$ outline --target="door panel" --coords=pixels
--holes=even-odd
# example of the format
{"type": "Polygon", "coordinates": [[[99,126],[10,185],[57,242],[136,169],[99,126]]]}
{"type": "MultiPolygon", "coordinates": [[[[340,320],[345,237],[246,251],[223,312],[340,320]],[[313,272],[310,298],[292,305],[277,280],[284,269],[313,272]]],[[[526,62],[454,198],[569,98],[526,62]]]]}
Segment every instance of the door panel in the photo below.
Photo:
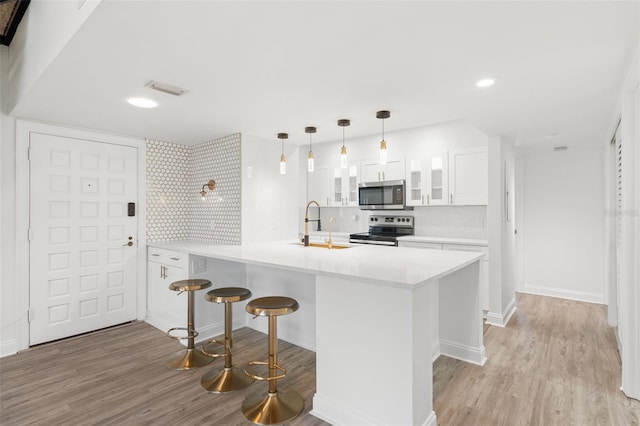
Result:
{"type": "Polygon", "coordinates": [[[131,147],[32,133],[30,137],[30,345],[75,335],[136,319],[137,231],[137,219],[127,215],[127,202],[136,202],[137,170],[137,150],[131,147]]]}

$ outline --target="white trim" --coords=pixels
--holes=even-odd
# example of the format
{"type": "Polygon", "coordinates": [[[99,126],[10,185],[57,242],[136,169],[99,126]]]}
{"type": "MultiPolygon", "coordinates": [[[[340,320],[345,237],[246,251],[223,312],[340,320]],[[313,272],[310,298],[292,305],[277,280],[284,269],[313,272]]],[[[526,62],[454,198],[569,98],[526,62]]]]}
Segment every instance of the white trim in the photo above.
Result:
{"type": "Polygon", "coordinates": [[[31,133],[39,133],[135,147],[138,151],[138,227],[137,263],[138,267],[137,317],[140,321],[146,317],[146,302],[147,298],[146,289],[146,147],[145,140],[122,136],[102,133],[86,130],[21,120],[16,120],[16,287],[16,309],[18,318],[16,318],[16,351],[27,349],[29,345],[29,324],[26,315],[19,315],[27,312],[29,308],[29,243],[27,239],[29,224],[29,164],[27,156],[31,133]]]}
{"type": "Polygon", "coordinates": [[[599,304],[605,304],[604,295],[601,293],[584,292],[580,291],[564,290],[560,290],[556,288],[528,285],[530,284],[525,284],[525,289],[521,292],[531,294],[553,297],[599,304]]]}
{"type": "Polygon", "coordinates": [[[511,318],[516,311],[516,301],[515,296],[510,302],[505,309],[502,314],[488,313],[486,319],[486,323],[493,326],[506,327],[511,318]]]}
{"type": "MultiPolygon", "coordinates": [[[[347,406],[337,403],[334,401],[329,401],[320,397],[314,393],[313,402],[313,408],[310,412],[312,415],[333,425],[375,425],[379,424],[375,420],[368,417],[363,413],[354,410],[347,406]],[[328,416],[323,413],[333,413],[333,416],[328,416]]],[[[420,426],[437,426],[437,419],[435,411],[431,412],[420,426]]]]}
{"type": "Polygon", "coordinates": [[[15,354],[17,353],[17,343],[15,339],[11,339],[11,340],[4,341],[0,343],[0,357],[2,357],[15,354]]]}
{"type": "Polygon", "coordinates": [[[487,360],[484,344],[479,349],[449,341],[444,339],[440,339],[440,353],[445,356],[478,365],[483,366],[487,360]]]}

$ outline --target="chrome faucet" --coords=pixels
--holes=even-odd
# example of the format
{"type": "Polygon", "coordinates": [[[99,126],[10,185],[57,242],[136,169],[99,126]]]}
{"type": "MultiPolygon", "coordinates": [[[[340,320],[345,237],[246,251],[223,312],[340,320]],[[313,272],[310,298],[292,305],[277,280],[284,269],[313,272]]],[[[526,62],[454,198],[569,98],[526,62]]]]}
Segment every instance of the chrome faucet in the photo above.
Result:
{"type": "Polygon", "coordinates": [[[308,223],[310,222],[309,217],[309,208],[311,204],[316,204],[318,211],[318,219],[313,221],[317,221],[318,225],[317,226],[317,231],[321,231],[320,210],[320,206],[318,202],[314,200],[310,200],[307,205],[305,212],[305,226],[304,237],[303,241],[305,246],[309,246],[309,232],[308,223]]]}

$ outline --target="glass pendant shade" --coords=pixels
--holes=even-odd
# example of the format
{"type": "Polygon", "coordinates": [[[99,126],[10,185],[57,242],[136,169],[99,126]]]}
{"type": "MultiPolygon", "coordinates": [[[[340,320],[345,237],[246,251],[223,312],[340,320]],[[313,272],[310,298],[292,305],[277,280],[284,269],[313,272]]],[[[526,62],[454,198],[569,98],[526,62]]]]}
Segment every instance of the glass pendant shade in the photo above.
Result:
{"type": "Polygon", "coordinates": [[[383,140],[380,142],[379,157],[379,162],[382,166],[383,165],[387,163],[387,151],[386,142],[387,141],[383,140]]]}
{"type": "Polygon", "coordinates": [[[309,151],[308,158],[308,166],[307,170],[310,172],[313,172],[314,170],[314,159],[313,152],[311,151],[309,151]]]}
{"type": "Polygon", "coordinates": [[[346,147],[344,146],[342,146],[341,151],[341,155],[340,160],[341,168],[347,168],[348,164],[348,160],[346,147]]]}

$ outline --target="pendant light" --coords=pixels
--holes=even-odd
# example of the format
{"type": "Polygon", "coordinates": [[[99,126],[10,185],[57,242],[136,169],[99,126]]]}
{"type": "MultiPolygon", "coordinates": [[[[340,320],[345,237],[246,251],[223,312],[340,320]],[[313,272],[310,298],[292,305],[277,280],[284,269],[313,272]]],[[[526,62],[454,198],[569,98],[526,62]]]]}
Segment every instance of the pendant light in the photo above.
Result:
{"type": "Polygon", "coordinates": [[[280,160],[280,174],[286,174],[286,159],[284,153],[284,140],[289,138],[288,137],[288,133],[278,133],[277,135],[278,139],[280,139],[282,144],[282,148],[280,160]]]}
{"type": "Polygon", "coordinates": [[[391,117],[390,116],[390,111],[383,110],[376,113],[376,117],[382,120],[382,140],[380,141],[379,156],[379,163],[383,165],[387,163],[387,149],[386,142],[384,138],[384,119],[391,117]]]}
{"type": "Polygon", "coordinates": [[[341,163],[341,168],[347,168],[348,164],[347,151],[345,145],[345,127],[350,125],[350,120],[348,119],[342,119],[338,120],[337,124],[342,127],[343,133],[342,139],[343,143],[341,150],[341,158],[340,165],[341,163]]]}
{"type": "Polygon", "coordinates": [[[304,132],[310,134],[310,140],[308,158],[308,172],[313,172],[314,170],[314,158],[312,150],[312,134],[317,132],[316,131],[316,127],[306,127],[304,132]]]}

